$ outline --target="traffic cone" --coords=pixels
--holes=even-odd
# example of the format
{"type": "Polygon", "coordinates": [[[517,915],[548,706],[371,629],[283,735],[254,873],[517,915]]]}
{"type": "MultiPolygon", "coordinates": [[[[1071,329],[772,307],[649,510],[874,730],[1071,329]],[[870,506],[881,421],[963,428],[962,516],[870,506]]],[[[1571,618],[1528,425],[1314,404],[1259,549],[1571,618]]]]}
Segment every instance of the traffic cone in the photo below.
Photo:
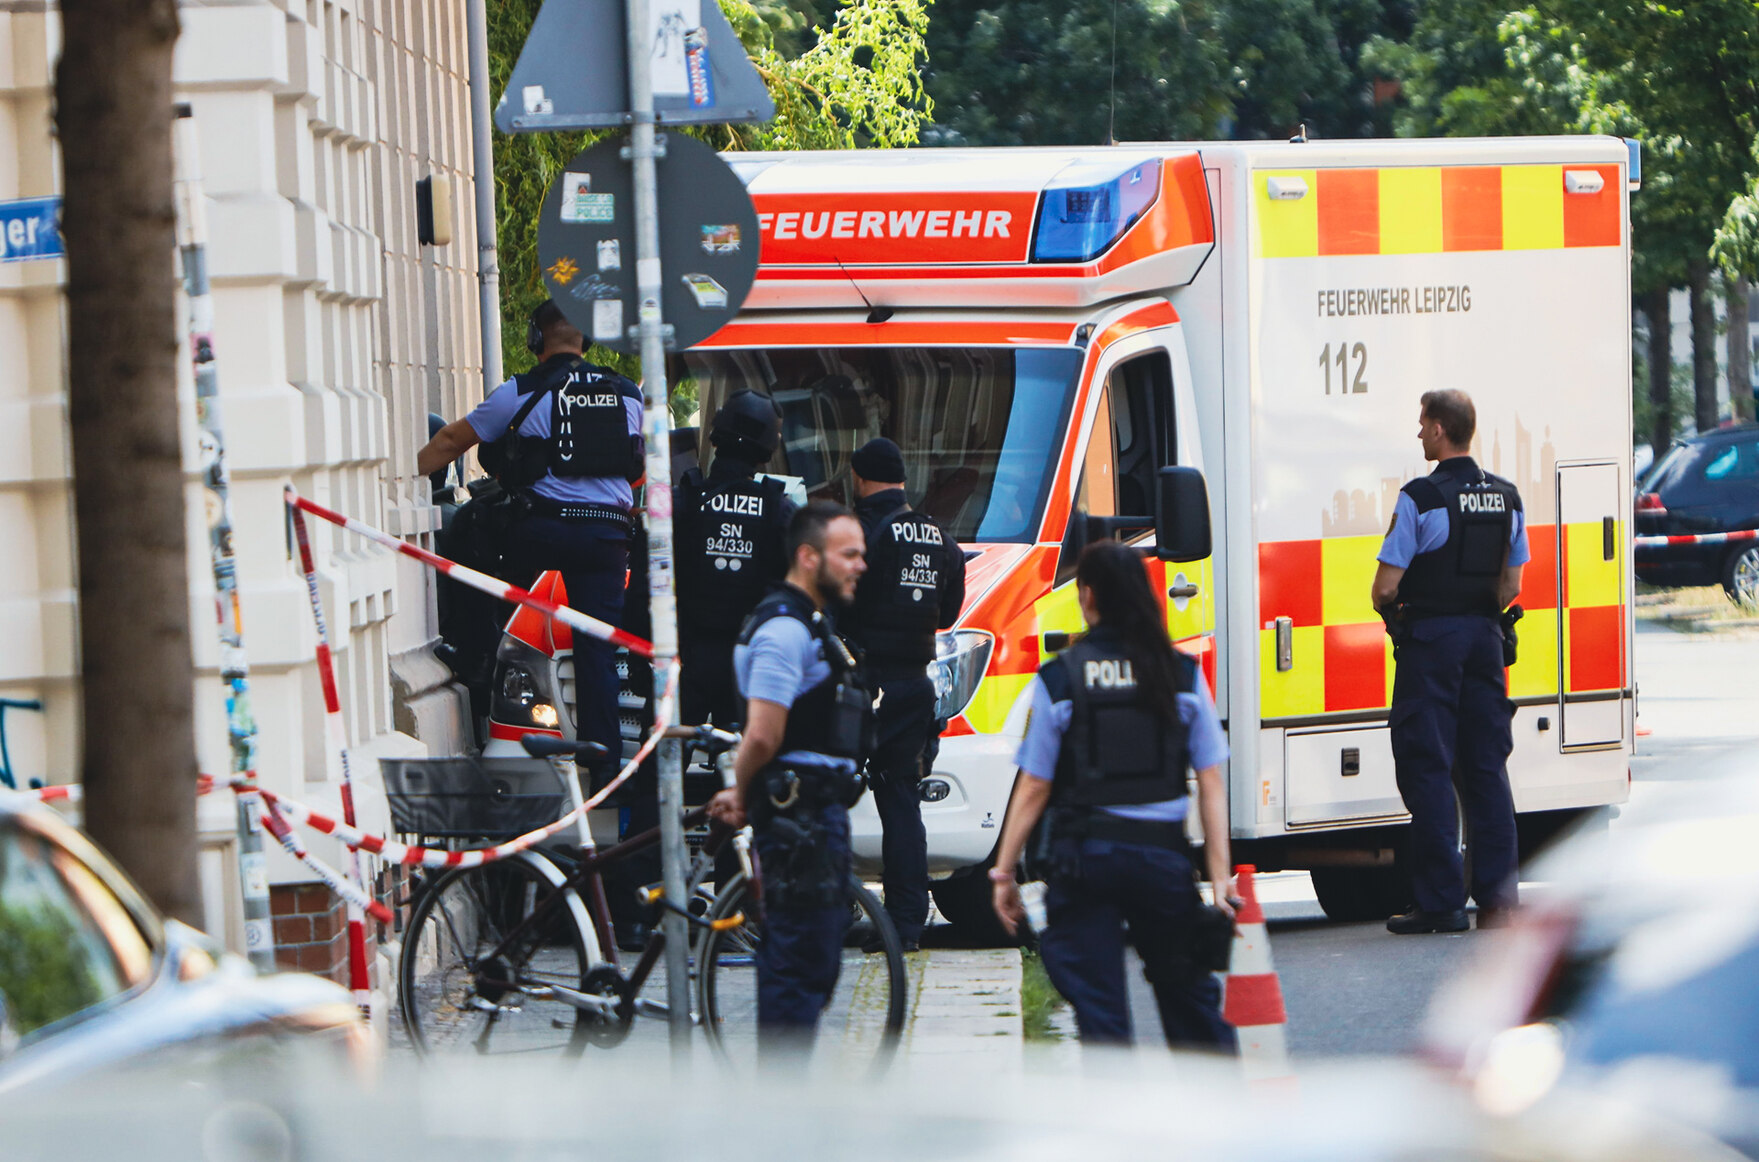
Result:
{"type": "Polygon", "coordinates": [[[1291,1076],[1286,1039],[1287,1016],[1281,987],[1273,966],[1265,917],[1256,895],[1253,865],[1241,865],[1236,868],[1236,890],[1244,905],[1238,910],[1228,975],[1226,979],[1223,1018],[1236,1028],[1244,1077],[1250,1082],[1291,1076]]]}

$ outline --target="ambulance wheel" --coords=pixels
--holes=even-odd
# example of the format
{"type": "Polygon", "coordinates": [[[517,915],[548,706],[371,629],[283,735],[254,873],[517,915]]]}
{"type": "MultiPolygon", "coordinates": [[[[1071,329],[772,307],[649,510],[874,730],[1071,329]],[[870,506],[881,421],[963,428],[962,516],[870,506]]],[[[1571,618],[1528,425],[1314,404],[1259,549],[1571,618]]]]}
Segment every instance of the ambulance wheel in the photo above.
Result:
{"type": "Polygon", "coordinates": [[[1312,869],[1310,873],[1315,892],[1328,919],[1339,922],[1381,921],[1401,911],[1410,904],[1409,887],[1399,869],[1392,867],[1325,867],[1312,869]]]}
{"type": "Polygon", "coordinates": [[[1751,545],[1731,553],[1724,567],[1723,584],[1729,599],[1735,603],[1750,606],[1759,606],[1759,545],[1751,545]]]}
{"type": "Polygon", "coordinates": [[[987,875],[990,863],[986,861],[983,865],[960,871],[949,877],[931,882],[931,890],[936,907],[953,928],[959,938],[979,947],[1014,947],[1019,941],[1007,933],[996,916],[993,905],[993,890],[987,875]]]}

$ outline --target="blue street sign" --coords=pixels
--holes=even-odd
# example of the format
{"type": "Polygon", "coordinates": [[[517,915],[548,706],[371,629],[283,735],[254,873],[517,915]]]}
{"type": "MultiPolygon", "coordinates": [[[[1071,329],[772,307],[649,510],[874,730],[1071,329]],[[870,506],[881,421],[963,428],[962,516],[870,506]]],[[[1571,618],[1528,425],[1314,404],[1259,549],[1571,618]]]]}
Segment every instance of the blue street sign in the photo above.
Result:
{"type": "Polygon", "coordinates": [[[58,196],[0,202],[0,262],[7,262],[59,258],[65,256],[60,228],[61,200],[58,196]]]}

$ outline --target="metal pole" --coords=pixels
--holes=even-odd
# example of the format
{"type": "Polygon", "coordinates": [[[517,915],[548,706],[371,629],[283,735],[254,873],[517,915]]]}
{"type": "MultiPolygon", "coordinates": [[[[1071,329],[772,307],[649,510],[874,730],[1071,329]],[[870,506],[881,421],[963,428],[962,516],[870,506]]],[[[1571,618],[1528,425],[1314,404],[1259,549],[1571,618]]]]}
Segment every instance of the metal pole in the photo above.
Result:
{"type": "MultiPolygon", "coordinates": [[[[650,596],[656,689],[661,689],[677,656],[668,394],[660,297],[662,280],[657,199],[655,118],[652,85],[652,36],[648,0],[626,0],[632,128],[629,151],[633,171],[639,338],[645,400],[646,493],[650,596]]],[[[663,890],[668,900],[686,906],[681,745],[669,739],[660,748],[658,782],[663,890]]],[[[666,909],[662,919],[666,941],[667,998],[671,1045],[680,1059],[689,1047],[688,925],[682,915],[666,909]]]]}
{"type": "Polygon", "coordinates": [[[495,191],[490,103],[490,74],[487,41],[486,0],[466,0],[472,118],[473,177],[478,255],[479,304],[484,398],[502,382],[503,376],[495,191]]]}
{"type": "Polygon", "coordinates": [[[213,338],[213,307],[205,254],[207,235],[196,129],[189,106],[178,106],[175,139],[180,247],[189,318],[188,334],[195,381],[197,414],[201,429],[202,480],[207,492],[207,522],[220,642],[219,657],[221,676],[228,686],[227,705],[232,777],[249,787],[236,793],[238,861],[243,903],[246,952],[258,972],[275,971],[274,941],[260,817],[263,805],[255,789],[255,724],[250,705],[247,656],[243,644],[236,564],[232,547],[232,514],[213,338]]]}

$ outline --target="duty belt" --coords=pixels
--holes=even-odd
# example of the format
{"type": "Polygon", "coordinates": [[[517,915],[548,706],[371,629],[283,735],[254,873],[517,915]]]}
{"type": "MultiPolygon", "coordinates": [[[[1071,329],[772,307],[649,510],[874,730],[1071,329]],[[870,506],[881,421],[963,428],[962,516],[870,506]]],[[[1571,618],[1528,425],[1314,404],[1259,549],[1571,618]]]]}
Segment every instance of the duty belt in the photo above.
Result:
{"type": "Polygon", "coordinates": [[[1138,845],[1164,848],[1189,854],[1189,845],[1183,822],[1135,819],[1094,811],[1086,819],[1082,838],[1138,845]]]}
{"type": "Polygon", "coordinates": [[[529,498],[531,511],[534,515],[566,521],[595,521],[615,524],[627,531],[634,527],[630,513],[618,507],[587,502],[563,502],[532,493],[529,498]]]}

